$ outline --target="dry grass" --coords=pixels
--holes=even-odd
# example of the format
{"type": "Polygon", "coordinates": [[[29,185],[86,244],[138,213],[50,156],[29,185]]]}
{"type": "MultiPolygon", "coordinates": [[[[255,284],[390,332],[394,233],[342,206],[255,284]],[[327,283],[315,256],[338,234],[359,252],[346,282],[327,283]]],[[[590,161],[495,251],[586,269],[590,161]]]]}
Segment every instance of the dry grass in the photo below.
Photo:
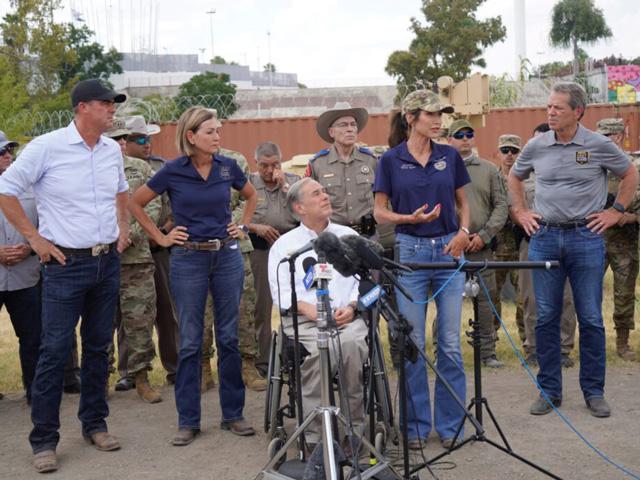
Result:
{"type": "MultiPolygon", "coordinates": [[[[22,388],[20,368],[18,354],[18,343],[5,308],[0,313],[0,392],[18,391],[22,388]]],[[[621,365],[625,363],[615,355],[615,336],[612,319],[613,305],[611,274],[608,270],[605,280],[605,286],[603,310],[607,335],[607,361],[610,366],[621,365]]],[[[508,341],[504,332],[500,331],[500,340],[497,345],[497,356],[510,367],[518,366],[519,362],[508,341]]],[[[504,320],[508,330],[515,342],[520,348],[520,342],[515,324],[515,305],[510,302],[503,302],[504,320]]],[[[163,385],[165,373],[161,366],[158,357],[154,361],[154,368],[150,376],[151,382],[156,385],[163,385]]],[[[467,368],[472,367],[472,347],[466,342],[467,338],[463,333],[462,337],[464,362],[467,368]]],[[[470,302],[465,302],[463,309],[463,330],[467,329],[468,320],[472,315],[472,310],[470,302]]],[[[428,321],[430,326],[435,314],[435,308],[429,308],[428,321]]],[[[381,323],[383,341],[386,345],[386,322],[381,323]]],[[[637,333],[632,335],[632,342],[639,354],[637,333]]],[[[640,315],[640,307],[638,299],[636,299],[636,316],[640,315]]],[[[115,373],[110,380],[112,384],[118,379],[115,373]]],[[[433,352],[429,342],[428,352],[433,352]]],[[[577,350],[572,356],[577,359],[577,350]]]]}

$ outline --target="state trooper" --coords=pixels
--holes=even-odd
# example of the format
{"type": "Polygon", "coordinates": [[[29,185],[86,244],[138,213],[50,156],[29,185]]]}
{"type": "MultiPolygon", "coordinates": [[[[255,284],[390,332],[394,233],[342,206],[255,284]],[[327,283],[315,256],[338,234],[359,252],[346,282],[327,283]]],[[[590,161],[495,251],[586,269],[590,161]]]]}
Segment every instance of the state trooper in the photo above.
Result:
{"type": "MultiPolygon", "coordinates": [[[[640,190],[635,196],[632,202],[627,208],[618,224],[608,229],[605,233],[606,260],[605,265],[611,268],[613,275],[614,305],[613,319],[616,332],[616,348],[618,356],[628,361],[636,361],[636,353],[629,347],[629,332],[634,329],[635,297],[635,287],[639,269],[638,246],[638,214],[640,210],[640,190]]],[[[610,138],[621,150],[625,127],[623,118],[604,118],[597,122],[597,132],[610,138]]],[[[608,177],[608,206],[613,205],[618,189],[619,179],[611,174],[608,177]]]]}
{"type": "Polygon", "coordinates": [[[254,248],[250,254],[251,268],[253,272],[256,295],[255,323],[258,342],[258,355],[256,359],[256,367],[263,375],[267,373],[271,338],[271,314],[273,305],[268,278],[268,260],[270,247],[279,237],[297,226],[298,222],[287,207],[286,198],[290,186],[301,178],[297,175],[281,171],[282,154],[277,144],[270,142],[263,142],[256,148],[255,155],[258,171],[250,174],[249,181],[254,185],[258,196],[256,209],[251,224],[248,225],[250,238],[254,248]]]}
{"type": "Polygon", "coordinates": [[[333,211],[330,221],[350,227],[358,233],[371,236],[375,233],[375,222],[373,218],[373,200],[372,187],[377,161],[373,153],[366,148],[356,146],[358,134],[365,129],[368,119],[368,112],[363,108],[352,108],[347,102],[337,102],[333,109],[326,111],[319,116],[316,123],[316,129],[319,136],[332,145],[328,148],[320,151],[309,161],[305,175],[319,182],[326,190],[330,198],[333,211]]]}

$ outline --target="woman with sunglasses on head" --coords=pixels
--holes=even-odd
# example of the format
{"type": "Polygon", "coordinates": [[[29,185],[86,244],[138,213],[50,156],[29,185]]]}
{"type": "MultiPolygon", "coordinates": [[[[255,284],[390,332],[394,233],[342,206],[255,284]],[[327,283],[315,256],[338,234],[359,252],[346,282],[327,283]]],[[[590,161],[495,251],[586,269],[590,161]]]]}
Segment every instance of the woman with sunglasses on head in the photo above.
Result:
{"type": "MultiPolygon", "coordinates": [[[[434,142],[441,134],[442,113],[453,113],[453,107],[441,103],[437,94],[427,90],[419,90],[409,94],[403,101],[401,111],[394,113],[391,120],[390,149],[380,158],[373,189],[375,197],[374,215],[378,223],[396,224],[396,239],[399,246],[399,262],[404,263],[449,262],[463,258],[463,253],[469,242],[469,209],[463,188],[470,180],[460,155],[452,147],[434,142]]],[[[437,365],[444,378],[464,403],[466,392],[466,383],[460,348],[460,322],[465,274],[447,269],[437,270],[420,270],[401,276],[400,283],[417,302],[449,283],[435,300],[438,313],[437,365]]],[[[407,411],[409,448],[420,449],[425,443],[432,427],[432,417],[425,363],[420,359],[415,363],[406,360],[406,383],[409,390],[407,411]]],[[[438,378],[435,385],[434,404],[435,427],[444,447],[450,444],[464,415],[464,410],[455,403],[438,378]]],[[[425,350],[426,305],[413,303],[397,291],[396,295],[400,312],[413,327],[412,337],[420,349],[425,350]]]]}
{"type": "Polygon", "coordinates": [[[215,329],[220,385],[219,393],[222,412],[221,428],[242,436],[255,434],[253,428],[244,420],[243,413],[245,394],[238,343],[239,306],[244,274],[243,263],[237,241],[248,233],[247,225],[254,213],[258,196],[235,160],[219,155],[221,125],[213,110],[197,106],[190,108],[181,115],[177,128],[177,145],[183,156],[167,163],[148,183],[137,190],[130,201],[130,210],[151,238],[160,246],[171,247],[170,282],[179,320],[180,334],[180,347],[175,389],[176,404],[179,417],[178,431],[172,442],[176,446],[186,445],[192,442],[200,429],[200,390],[202,346],[204,314],[208,291],[211,291],[214,305],[215,329]],[[142,209],[147,203],[165,191],[169,194],[175,227],[165,236],[142,209]],[[246,201],[240,226],[232,222],[230,208],[230,188],[235,188],[246,201]]]}

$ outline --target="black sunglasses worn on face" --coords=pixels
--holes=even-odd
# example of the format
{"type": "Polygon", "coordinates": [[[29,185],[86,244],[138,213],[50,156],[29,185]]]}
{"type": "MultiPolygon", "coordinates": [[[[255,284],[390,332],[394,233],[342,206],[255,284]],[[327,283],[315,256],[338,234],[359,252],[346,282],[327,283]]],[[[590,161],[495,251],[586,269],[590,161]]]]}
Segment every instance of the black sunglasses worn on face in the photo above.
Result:
{"type": "Polygon", "coordinates": [[[470,139],[474,138],[474,132],[472,131],[460,131],[453,134],[453,138],[460,140],[464,138],[470,139]]]}
{"type": "Polygon", "coordinates": [[[506,154],[510,153],[514,155],[519,153],[521,151],[520,150],[514,147],[501,147],[500,150],[501,153],[506,155],[506,154]]]}
{"type": "Polygon", "coordinates": [[[8,153],[12,155],[13,155],[14,147],[10,146],[8,146],[1,149],[0,150],[0,156],[3,156],[8,153]]]}

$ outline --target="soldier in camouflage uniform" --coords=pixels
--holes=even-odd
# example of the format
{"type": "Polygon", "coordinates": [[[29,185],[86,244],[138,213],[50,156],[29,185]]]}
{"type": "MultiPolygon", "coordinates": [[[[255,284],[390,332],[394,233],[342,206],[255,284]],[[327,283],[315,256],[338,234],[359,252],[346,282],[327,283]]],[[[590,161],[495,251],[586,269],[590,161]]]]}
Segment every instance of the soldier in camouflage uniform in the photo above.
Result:
{"type": "MultiPolygon", "coordinates": [[[[615,325],[617,354],[622,358],[629,361],[636,361],[636,353],[629,347],[629,332],[634,329],[635,295],[635,287],[639,269],[638,248],[638,214],[640,210],[640,191],[638,191],[618,225],[605,230],[606,261],[605,266],[610,266],[613,274],[614,304],[613,320],[615,325]]],[[[604,118],[597,123],[597,132],[607,136],[621,148],[624,135],[624,120],[620,118],[604,118]]],[[[608,199],[607,208],[612,205],[616,196],[619,182],[618,178],[609,174],[608,187],[608,199]]]]}
{"type": "MultiPolygon", "coordinates": [[[[253,245],[248,237],[238,242],[241,250],[244,267],[244,280],[239,313],[239,348],[242,359],[242,369],[243,379],[246,387],[255,391],[264,391],[267,386],[266,380],[261,377],[255,366],[255,362],[258,352],[254,319],[256,296],[249,254],[253,251],[253,245]]],[[[209,293],[205,310],[204,323],[201,390],[206,391],[214,386],[210,361],[214,354],[213,339],[213,326],[214,320],[212,299],[209,293]]],[[[237,190],[231,189],[231,201],[230,205],[233,221],[238,223],[244,207],[237,190]]],[[[221,148],[219,154],[237,161],[240,167],[247,176],[249,175],[248,163],[243,155],[234,151],[221,148]]]]}
{"type": "MultiPolygon", "coordinates": [[[[150,387],[147,372],[152,369],[152,362],[155,355],[155,348],[152,337],[153,333],[153,323],[156,313],[156,301],[154,277],[154,265],[147,236],[136,220],[131,217],[130,246],[120,254],[121,272],[118,308],[114,324],[122,330],[126,353],[126,364],[127,376],[133,377],[138,395],[147,403],[157,403],[162,400],[161,395],[150,387]]],[[[131,194],[153,176],[153,169],[143,160],[123,155],[124,170],[131,194]]],[[[125,126],[125,121],[118,119],[111,130],[106,135],[118,141],[130,133],[125,126]]],[[[161,215],[161,200],[157,197],[144,208],[147,213],[155,222],[161,215]]]]}
{"type": "MultiPolygon", "coordinates": [[[[519,261],[519,245],[522,238],[522,230],[512,222],[508,217],[506,224],[496,235],[496,244],[494,254],[496,261],[519,261]]],[[[516,291],[516,323],[521,341],[525,341],[525,334],[522,298],[518,288],[518,269],[509,270],[499,269],[495,271],[496,277],[496,299],[495,306],[498,313],[502,319],[501,298],[501,292],[508,276],[512,285],[516,291]]],[[[513,134],[506,134],[499,137],[498,144],[498,157],[500,161],[500,172],[505,183],[510,170],[518,156],[521,149],[521,138],[513,134]]],[[[499,329],[499,324],[496,324],[496,329],[499,329]]]]}
{"type": "MultiPolygon", "coordinates": [[[[167,373],[166,378],[169,384],[174,384],[178,358],[178,344],[179,334],[177,317],[169,285],[169,249],[151,243],[151,252],[155,266],[154,278],[156,293],[156,315],[154,320],[158,336],[158,349],[161,362],[167,373]]],[[[159,125],[147,124],[143,116],[135,115],[126,118],[126,126],[131,133],[127,136],[126,149],[128,155],[143,160],[149,164],[155,173],[164,166],[165,160],[151,154],[151,147],[152,137],[160,131],[159,125]]],[[[172,219],[169,198],[166,193],[161,196],[161,210],[157,225],[163,233],[169,231],[172,227],[172,219]]],[[[132,385],[119,382],[116,386],[116,390],[126,389],[132,385]]]]}

